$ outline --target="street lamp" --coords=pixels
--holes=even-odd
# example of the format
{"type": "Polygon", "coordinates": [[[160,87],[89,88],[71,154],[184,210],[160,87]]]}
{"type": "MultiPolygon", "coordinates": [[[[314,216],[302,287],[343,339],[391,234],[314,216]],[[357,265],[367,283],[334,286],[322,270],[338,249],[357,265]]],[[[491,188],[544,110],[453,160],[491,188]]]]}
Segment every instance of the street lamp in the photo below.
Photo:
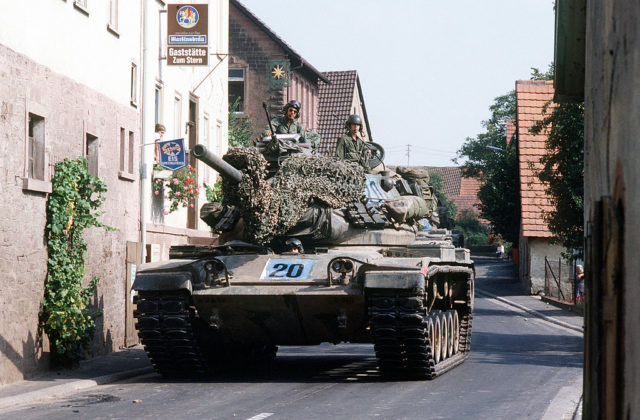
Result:
{"type": "Polygon", "coordinates": [[[505,149],[500,148],[495,146],[487,145],[485,147],[493,151],[505,152],[505,149]]]}

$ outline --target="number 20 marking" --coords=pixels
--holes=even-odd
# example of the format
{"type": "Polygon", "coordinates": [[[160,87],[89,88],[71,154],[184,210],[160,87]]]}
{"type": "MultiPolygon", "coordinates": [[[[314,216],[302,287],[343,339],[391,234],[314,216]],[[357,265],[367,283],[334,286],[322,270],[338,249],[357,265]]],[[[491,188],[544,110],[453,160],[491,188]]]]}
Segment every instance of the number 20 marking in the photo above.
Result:
{"type": "Polygon", "coordinates": [[[282,278],[286,277],[291,278],[295,278],[300,277],[303,272],[304,266],[301,264],[290,264],[278,263],[273,266],[274,271],[268,277],[282,278]]]}

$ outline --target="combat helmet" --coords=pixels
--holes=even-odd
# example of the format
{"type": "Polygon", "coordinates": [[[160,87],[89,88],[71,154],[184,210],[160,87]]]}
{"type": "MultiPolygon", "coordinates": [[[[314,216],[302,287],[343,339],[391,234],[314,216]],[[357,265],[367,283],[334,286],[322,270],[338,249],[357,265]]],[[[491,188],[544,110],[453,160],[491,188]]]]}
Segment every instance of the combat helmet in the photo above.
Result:
{"type": "Polygon", "coordinates": [[[295,100],[292,100],[283,106],[283,111],[286,117],[288,109],[291,107],[295,108],[298,112],[296,119],[299,118],[300,114],[301,105],[299,101],[295,100]]]}
{"type": "Polygon", "coordinates": [[[350,128],[351,123],[352,124],[356,124],[360,125],[360,130],[361,134],[363,131],[363,127],[362,118],[357,114],[351,114],[345,123],[345,127],[347,130],[347,132],[350,128]]]}
{"type": "Polygon", "coordinates": [[[292,251],[290,250],[296,249],[298,253],[304,253],[304,249],[302,244],[300,240],[295,238],[290,238],[286,240],[285,244],[288,250],[292,251]]]}

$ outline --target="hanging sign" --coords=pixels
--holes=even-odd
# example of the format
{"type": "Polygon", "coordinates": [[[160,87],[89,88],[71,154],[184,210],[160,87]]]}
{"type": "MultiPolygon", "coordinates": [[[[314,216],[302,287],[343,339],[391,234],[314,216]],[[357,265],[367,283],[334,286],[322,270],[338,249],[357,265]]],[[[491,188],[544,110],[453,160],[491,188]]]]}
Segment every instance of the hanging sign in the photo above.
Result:
{"type": "Polygon", "coordinates": [[[167,65],[208,65],[208,4],[169,4],[167,7],[167,65]]]}
{"type": "Polygon", "coordinates": [[[159,152],[159,163],[163,168],[174,171],[186,166],[186,157],[184,145],[184,138],[156,142],[159,152]]]}

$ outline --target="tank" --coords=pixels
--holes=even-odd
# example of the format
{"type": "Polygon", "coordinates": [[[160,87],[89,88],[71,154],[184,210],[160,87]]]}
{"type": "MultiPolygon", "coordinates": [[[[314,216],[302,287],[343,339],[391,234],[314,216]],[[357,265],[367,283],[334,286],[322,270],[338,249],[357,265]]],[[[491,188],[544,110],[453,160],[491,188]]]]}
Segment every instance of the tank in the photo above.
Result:
{"type": "Polygon", "coordinates": [[[437,207],[432,195],[392,172],[365,173],[360,166],[330,157],[314,156],[309,150],[285,138],[262,141],[252,148],[232,149],[221,159],[199,144],[193,149],[193,155],[222,174],[224,202],[204,205],[200,217],[221,234],[218,246],[173,246],[168,261],[144,264],[137,269],[134,285],[136,308],[134,314],[139,337],[155,369],[165,376],[205,376],[234,360],[259,361],[275,358],[278,345],[316,345],[322,343],[373,343],[380,373],[398,379],[432,379],[463,362],[469,356],[473,307],[474,266],[468,249],[454,247],[451,232],[443,229],[424,230],[437,207]]]}

